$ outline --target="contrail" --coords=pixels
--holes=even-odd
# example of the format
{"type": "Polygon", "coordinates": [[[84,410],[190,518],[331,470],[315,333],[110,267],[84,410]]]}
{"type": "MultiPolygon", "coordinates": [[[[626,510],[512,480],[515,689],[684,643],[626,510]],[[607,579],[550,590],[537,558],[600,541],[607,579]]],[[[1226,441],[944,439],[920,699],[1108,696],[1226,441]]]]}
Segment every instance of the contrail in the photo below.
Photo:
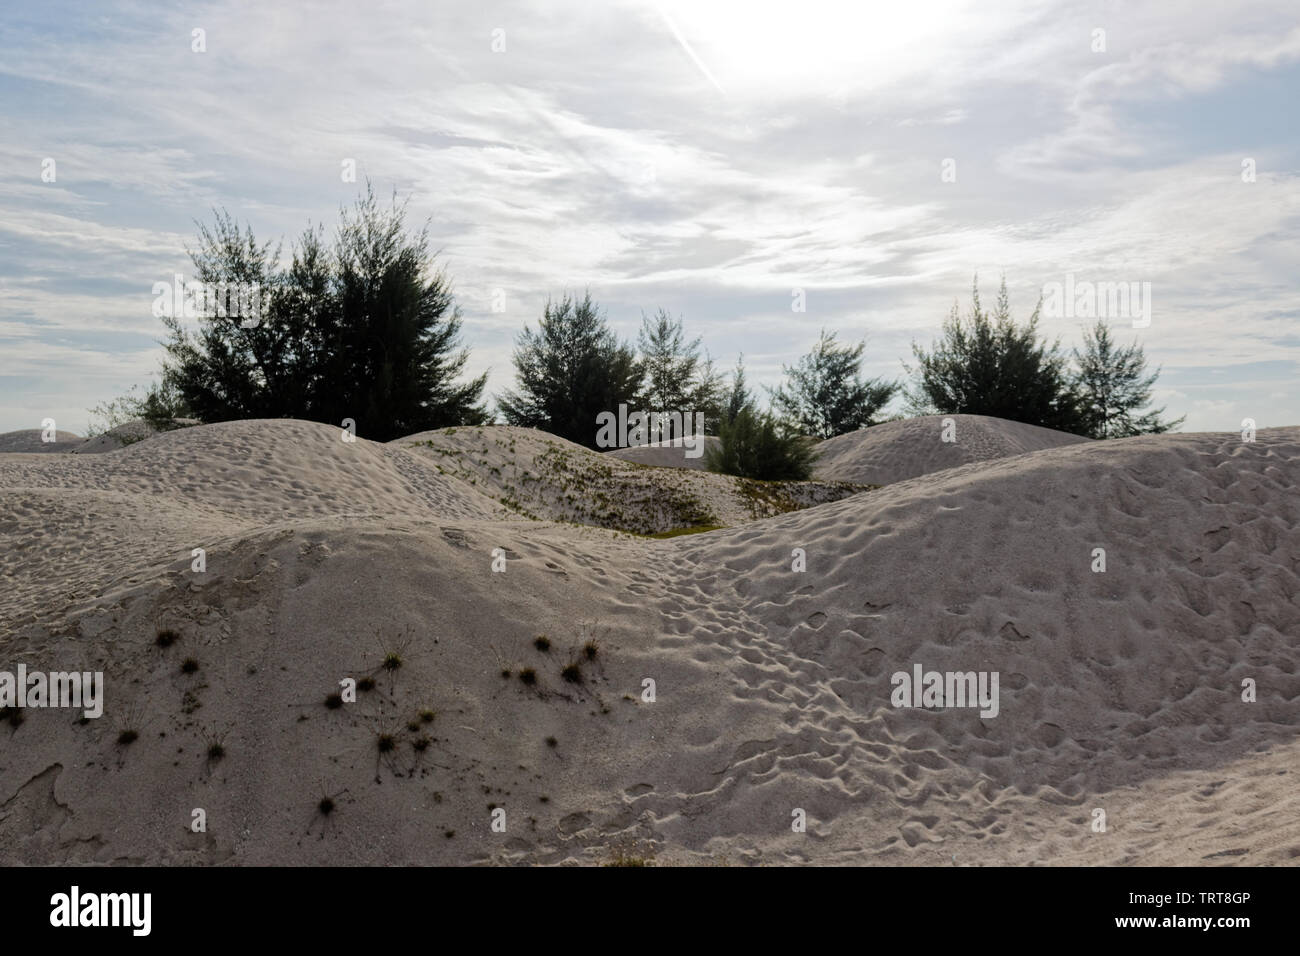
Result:
{"type": "Polygon", "coordinates": [[[700,58],[682,34],[673,20],[661,6],[657,8],[676,40],[709,82],[725,97],[727,94],[709,68],[700,58]]]}

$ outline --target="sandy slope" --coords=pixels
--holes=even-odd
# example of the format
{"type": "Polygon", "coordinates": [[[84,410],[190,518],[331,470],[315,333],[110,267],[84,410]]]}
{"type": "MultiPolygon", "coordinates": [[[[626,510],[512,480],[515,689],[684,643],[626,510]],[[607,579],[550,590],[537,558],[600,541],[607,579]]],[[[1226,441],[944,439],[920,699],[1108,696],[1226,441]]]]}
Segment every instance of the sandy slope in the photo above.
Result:
{"type": "Polygon", "coordinates": [[[754,482],[714,473],[644,467],[643,463],[626,462],[534,429],[498,426],[441,429],[400,439],[392,444],[424,457],[440,472],[467,482],[526,518],[571,522],[647,534],[695,526],[730,526],[859,493],[864,489],[842,482],[754,482]]]}
{"type": "Polygon", "coordinates": [[[680,439],[675,439],[643,445],[609,450],[604,454],[627,461],[647,465],[696,469],[704,469],[706,465],[706,456],[708,447],[718,444],[718,438],[711,436],[707,436],[702,439],[703,445],[702,449],[693,443],[689,449],[680,439]],[[687,450],[703,452],[697,457],[687,457],[687,450]]]}
{"type": "Polygon", "coordinates": [[[56,430],[54,442],[46,442],[42,441],[43,429],[25,429],[0,434],[0,453],[68,453],[85,442],[85,438],[72,432],[56,430]]]}
{"type": "MultiPolygon", "coordinates": [[[[985,416],[955,415],[923,417],[884,423],[817,443],[818,458],[813,473],[814,479],[882,485],[965,464],[996,459],[1087,441],[1083,438],[1050,429],[985,416]],[[942,438],[944,419],[952,419],[956,441],[946,443],[942,438]]],[[[704,469],[705,457],[688,459],[679,441],[612,450],[604,454],[628,461],[657,466],[704,469]]],[[[707,438],[707,442],[716,443],[717,438],[707,438]]]]}
{"type": "Polygon", "coordinates": [[[451,455],[338,439],[338,430],[300,422],[247,422],[170,433],[104,456],[0,458],[0,529],[5,667],[103,667],[109,680],[106,717],[82,725],[68,711],[26,710],[20,725],[0,724],[0,862],[602,862],[621,852],[669,863],[1293,863],[1300,858],[1300,671],[1300,429],[1262,430],[1252,445],[1226,435],[1164,436],[1068,446],[946,470],[858,496],[708,534],[652,542],[596,528],[529,520],[498,505],[484,478],[496,466],[480,440],[451,455]],[[891,708],[889,675],[917,663],[928,669],[997,670],[1003,679],[999,714],[891,708]],[[338,710],[322,704],[340,677],[372,674],[378,685],[338,710]],[[208,548],[208,572],[190,572],[189,548],[208,548]],[[188,830],[194,807],[207,810],[208,832],[188,830]],[[153,639],[164,625],[183,637],[164,650],[153,639]],[[506,833],[489,831],[492,808],[506,809],[506,833]],[[1094,547],[1107,548],[1107,572],[1090,571],[1094,547]],[[1258,682],[1258,703],[1240,701],[1245,677],[1258,682]],[[807,833],[790,831],[792,809],[807,811],[807,833]],[[1107,811],[1107,833],[1091,832],[1092,809],[1107,811]],[[792,549],[806,550],[807,572],[791,571],[792,549]],[[491,571],[494,548],[507,560],[504,574],[491,571]],[[655,702],[641,699],[645,679],[656,682],[655,702]],[[336,801],[328,818],[316,809],[324,794],[336,801]],[[225,757],[205,756],[218,737],[225,757]]]}
{"type": "Polygon", "coordinates": [[[1012,421],[975,415],[927,416],[885,423],[830,439],[817,445],[819,455],[814,474],[816,478],[874,484],[887,484],[962,465],[1089,441],[1076,435],[1012,421]],[[942,440],[945,419],[953,420],[955,441],[942,440]]]}

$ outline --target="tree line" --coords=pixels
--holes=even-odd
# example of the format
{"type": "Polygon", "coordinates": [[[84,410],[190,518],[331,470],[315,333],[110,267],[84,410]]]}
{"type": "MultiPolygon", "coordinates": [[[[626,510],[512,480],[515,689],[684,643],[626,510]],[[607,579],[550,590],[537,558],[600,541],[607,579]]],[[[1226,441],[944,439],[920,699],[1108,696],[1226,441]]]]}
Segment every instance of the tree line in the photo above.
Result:
{"type": "MultiPolygon", "coordinates": [[[[516,384],[493,398],[504,423],[535,428],[595,448],[597,414],[619,408],[703,413],[707,432],[721,439],[709,453],[709,467],[729,473],[767,479],[807,477],[813,457],[812,443],[879,423],[892,400],[901,396],[910,414],[984,414],[1101,439],[1167,431],[1181,424],[1147,408],[1158,371],[1148,373],[1140,345],[1117,344],[1104,320],[1085,332],[1083,349],[1068,354],[1039,336],[1037,307],[1024,324],[1012,319],[1004,279],[991,312],[982,306],[976,281],[970,310],[963,316],[955,306],[929,349],[914,343],[909,382],[863,377],[864,342],[845,344],[824,329],[812,351],[784,370],[784,382],[768,390],[765,408],[747,385],[742,355],[731,374],[720,372],[699,339],[686,336],[682,321],[661,310],[643,318],[636,345],[618,339],[589,293],[548,301],[535,329],[525,326],[512,353],[516,384]]],[[[199,283],[253,286],[262,290],[258,317],[203,313],[191,331],[177,312],[160,316],[168,333],[160,379],[151,387],[95,409],[110,422],[139,417],[162,429],[186,418],[209,422],[254,418],[297,418],[338,424],[350,418],[361,436],[381,442],[428,429],[496,421],[486,402],[486,375],[464,377],[469,351],[461,344],[462,316],[446,273],[437,264],[426,229],[409,231],[403,204],[382,205],[368,186],[327,243],[323,227],[309,227],[297,238],[286,266],[280,252],[220,211],[211,226],[199,225],[197,248],[187,250],[199,283]]]]}

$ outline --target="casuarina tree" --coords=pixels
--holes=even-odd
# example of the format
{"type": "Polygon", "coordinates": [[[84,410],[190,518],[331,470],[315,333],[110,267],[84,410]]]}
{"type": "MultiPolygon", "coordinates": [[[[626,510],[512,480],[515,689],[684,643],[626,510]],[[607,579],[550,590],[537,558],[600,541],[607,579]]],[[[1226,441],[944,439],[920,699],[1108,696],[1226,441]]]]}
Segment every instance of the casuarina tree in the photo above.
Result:
{"type": "Polygon", "coordinates": [[[1105,320],[1097,322],[1092,330],[1084,329],[1084,351],[1073,350],[1077,371],[1075,381],[1086,432],[1090,437],[1100,439],[1169,432],[1178,427],[1184,419],[1165,421],[1161,419],[1164,408],[1141,412],[1150,405],[1151,390],[1160,370],[1147,374],[1143,349],[1136,343],[1121,348],[1114,341],[1105,320]]]}
{"type": "Polygon", "coordinates": [[[602,412],[616,412],[620,403],[635,407],[640,399],[642,368],[631,349],[617,339],[588,291],[580,300],[567,295],[558,302],[548,301],[535,332],[526,327],[517,339],[514,353],[517,387],[497,396],[497,404],[507,424],[541,429],[588,447],[596,448],[597,418],[602,412]]]}

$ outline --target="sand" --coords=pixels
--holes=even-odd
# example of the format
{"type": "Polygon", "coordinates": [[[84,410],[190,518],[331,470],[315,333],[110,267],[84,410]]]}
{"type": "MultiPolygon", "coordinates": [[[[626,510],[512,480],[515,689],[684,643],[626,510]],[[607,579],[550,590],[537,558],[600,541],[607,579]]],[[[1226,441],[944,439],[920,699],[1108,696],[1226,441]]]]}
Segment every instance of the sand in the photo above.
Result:
{"type": "Polygon", "coordinates": [[[815,477],[826,480],[839,480],[881,485],[902,481],[944,469],[1088,441],[1082,437],[1042,427],[977,415],[953,415],[949,416],[925,416],[882,424],[819,442],[815,477]],[[951,421],[953,442],[943,441],[946,421],[951,421]]]}
{"type": "Polygon", "coordinates": [[[597,452],[537,430],[502,426],[443,429],[407,437],[392,444],[424,458],[442,474],[456,477],[501,502],[517,514],[531,519],[570,522],[652,535],[688,527],[730,526],[863,492],[864,488],[851,482],[829,481],[759,483],[706,472],[658,468],[597,452]]]}
{"type": "Polygon", "coordinates": [[[711,436],[704,436],[698,445],[693,439],[689,447],[680,439],[674,439],[632,447],[611,449],[604,454],[630,462],[662,467],[674,467],[694,469],[705,469],[708,449],[718,444],[718,438],[711,436]],[[700,451],[699,457],[688,457],[687,451],[693,452],[700,451]]]}
{"type": "MultiPolygon", "coordinates": [[[[1252,444],[1233,434],[1172,435],[1046,447],[963,464],[795,511],[733,521],[727,529],[657,541],[594,524],[653,509],[654,475],[720,477],[662,468],[598,471],[606,457],[522,430],[456,429],[378,446],[311,422],[235,422],[170,432],[100,456],[0,455],[1,668],[104,669],[108,685],[105,717],[82,724],[71,711],[26,709],[21,724],[0,723],[0,863],[600,864],[621,857],[667,864],[1293,864],[1300,858],[1300,645],[1300,428],[1261,430],[1252,444]],[[890,674],[922,667],[1000,673],[1000,713],[893,708],[890,674]],[[376,687],[334,710],[323,703],[341,678],[373,676],[376,687]],[[570,474],[592,507],[564,498],[570,474]],[[154,643],[160,627],[181,634],[167,649],[154,643]],[[190,570],[195,547],[206,548],[206,572],[190,570]],[[191,832],[194,809],[206,811],[206,833],[191,832]],[[1256,702],[1241,701],[1244,678],[1256,682],[1256,702]],[[1097,548],[1106,548],[1106,572],[1091,571],[1097,548]],[[804,549],[806,571],[791,570],[793,549],[804,549]],[[1105,810],[1106,832],[1093,832],[1094,810],[1105,810]],[[493,811],[504,810],[505,832],[492,832],[493,811]],[[807,832],[790,829],[801,809],[807,832]]],[[[887,454],[874,447],[858,475],[900,473],[941,453],[914,443],[938,441],[922,427],[887,454]]],[[[721,507],[733,490],[685,484],[700,501],[721,507]]],[[[1003,444],[1023,440],[1023,426],[984,420],[1003,444]]]]}
{"type": "MultiPolygon", "coordinates": [[[[819,480],[885,485],[956,466],[1084,442],[1089,439],[1046,428],[977,415],[955,415],[947,416],[926,416],[884,423],[817,443],[813,478],[819,480]],[[942,441],[945,421],[951,421],[953,442],[942,441]]],[[[606,451],[607,456],[654,466],[699,469],[707,467],[705,457],[687,458],[680,440],[606,451]]],[[[716,445],[718,438],[708,437],[705,442],[716,445]]]]}
{"type": "Polygon", "coordinates": [[[54,434],[55,441],[47,442],[43,440],[43,429],[25,429],[0,434],[0,453],[68,453],[85,442],[85,438],[75,433],[57,429],[54,434]]]}

